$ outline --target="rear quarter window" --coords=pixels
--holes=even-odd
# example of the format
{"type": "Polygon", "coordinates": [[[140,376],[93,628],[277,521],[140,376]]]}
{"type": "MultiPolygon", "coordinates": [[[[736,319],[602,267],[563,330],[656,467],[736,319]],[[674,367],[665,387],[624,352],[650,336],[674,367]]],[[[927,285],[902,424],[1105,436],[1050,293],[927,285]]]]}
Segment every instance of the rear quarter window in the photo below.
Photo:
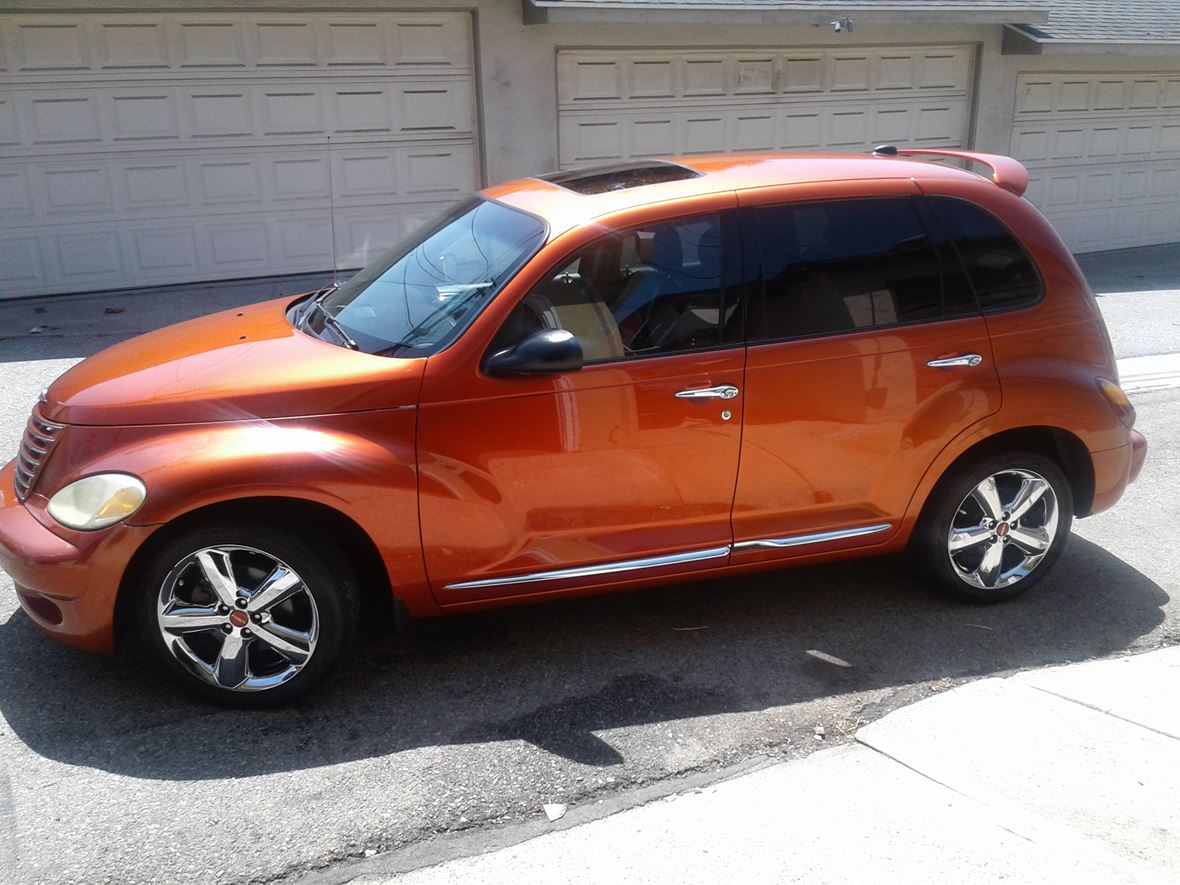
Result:
{"type": "Polygon", "coordinates": [[[756,208],[763,294],[751,307],[750,339],[769,340],[813,336],[917,322],[926,322],[978,312],[967,288],[944,287],[942,259],[908,197],[877,197],[765,206],[756,208]]]}
{"type": "Polygon", "coordinates": [[[941,222],[960,257],[977,295],[981,307],[986,313],[1025,307],[1040,301],[1043,290],[1041,278],[1031,258],[1007,227],[983,208],[958,198],[933,196],[929,198],[929,203],[941,222]]]}

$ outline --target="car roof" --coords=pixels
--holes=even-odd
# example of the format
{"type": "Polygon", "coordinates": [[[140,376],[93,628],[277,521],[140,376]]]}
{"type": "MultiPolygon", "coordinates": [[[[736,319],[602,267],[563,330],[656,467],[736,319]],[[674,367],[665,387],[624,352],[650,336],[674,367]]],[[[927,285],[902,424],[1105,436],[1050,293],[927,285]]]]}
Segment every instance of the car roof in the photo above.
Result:
{"type": "Polygon", "coordinates": [[[551,239],[571,229],[609,214],[667,201],[722,192],[772,186],[838,180],[931,179],[979,179],[976,174],[942,163],[884,154],[761,152],[664,157],[628,164],[588,167],[567,173],[520,179],[499,184],[481,192],[488,197],[543,218],[549,225],[551,239]],[[668,164],[681,168],[685,174],[651,184],[627,185],[584,193],[577,191],[579,179],[592,180],[619,173],[621,182],[629,173],[646,168],[657,169],[668,164]]]}

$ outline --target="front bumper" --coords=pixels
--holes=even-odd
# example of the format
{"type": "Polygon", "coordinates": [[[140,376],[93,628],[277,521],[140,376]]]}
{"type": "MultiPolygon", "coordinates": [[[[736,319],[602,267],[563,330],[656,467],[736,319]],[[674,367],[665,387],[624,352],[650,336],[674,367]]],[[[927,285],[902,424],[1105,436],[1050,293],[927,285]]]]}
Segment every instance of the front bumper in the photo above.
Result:
{"type": "Polygon", "coordinates": [[[68,645],[96,652],[113,651],[115,602],[128,561],[156,527],[131,527],[120,524],[97,532],[74,532],[64,528],[52,530],[31,512],[41,503],[36,495],[31,496],[27,506],[17,501],[13,487],[14,465],[12,461],[0,470],[0,568],[13,578],[21,607],[41,629],[68,645]]]}

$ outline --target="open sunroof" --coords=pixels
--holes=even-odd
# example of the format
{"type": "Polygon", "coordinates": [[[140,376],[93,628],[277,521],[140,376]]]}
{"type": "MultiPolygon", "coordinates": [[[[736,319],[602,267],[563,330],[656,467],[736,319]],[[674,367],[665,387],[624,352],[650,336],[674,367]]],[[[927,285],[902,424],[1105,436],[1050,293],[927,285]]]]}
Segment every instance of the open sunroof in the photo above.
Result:
{"type": "Polygon", "coordinates": [[[697,178],[703,173],[676,164],[662,161],[643,161],[597,166],[546,174],[535,177],[584,195],[590,195],[673,181],[697,178]]]}

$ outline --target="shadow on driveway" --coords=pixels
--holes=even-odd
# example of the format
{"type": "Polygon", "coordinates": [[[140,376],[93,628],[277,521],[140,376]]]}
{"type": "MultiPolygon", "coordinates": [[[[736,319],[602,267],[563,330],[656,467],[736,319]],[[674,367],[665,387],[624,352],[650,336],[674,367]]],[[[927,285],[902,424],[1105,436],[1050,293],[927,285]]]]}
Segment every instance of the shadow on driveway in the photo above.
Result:
{"type": "Polygon", "coordinates": [[[1028,594],[1001,606],[975,607],[932,596],[895,560],[863,560],[590,599],[495,611],[414,624],[397,641],[370,645],[353,665],[300,706],[261,712],[223,711],[191,699],[128,662],[76,653],[41,635],[22,613],[0,626],[1,712],[18,738],[39,754],[66,763],[144,778],[187,780],[247,776],[330,765],[422,747],[521,739],[574,762],[607,767],[625,760],[598,731],[789,705],[828,696],[1098,657],[1121,651],[1162,622],[1167,594],[1151,580],[1096,545],[1075,535],[1053,574],[1028,594]]]}

